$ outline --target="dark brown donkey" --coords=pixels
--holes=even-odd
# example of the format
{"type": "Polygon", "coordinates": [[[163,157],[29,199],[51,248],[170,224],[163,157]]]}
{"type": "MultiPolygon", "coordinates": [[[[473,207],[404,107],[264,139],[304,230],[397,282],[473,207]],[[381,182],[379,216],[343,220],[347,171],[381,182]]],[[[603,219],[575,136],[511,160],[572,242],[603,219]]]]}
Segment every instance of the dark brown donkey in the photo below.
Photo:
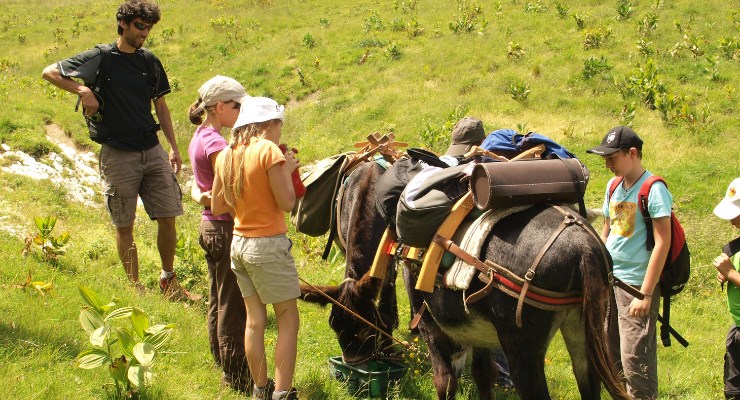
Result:
{"type": "MultiPolygon", "coordinates": [[[[457,390],[459,372],[452,364],[462,350],[472,350],[472,374],[481,399],[490,399],[492,378],[496,373],[492,361],[492,348],[502,347],[511,368],[511,376],[522,399],[550,399],[544,369],[545,353],[556,331],[560,330],[570,355],[580,394],[583,399],[600,399],[602,382],[613,398],[628,398],[608,354],[604,332],[605,297],[608,292],[608,260],[603,257],[601,240],[587,232],[586,228],[575,224],[566,228],[551,245],[538,266],[531,285],[554,292],[581,291],[583,298],[582,307],[556,310],[545,310],[524,304],[522,312],[522,328],[516,326],[517,299],[494,289],[483,300],[464,306],[462,292],[439,288],[430,293],[414,290],[417,277],[416,268],[403,267],[403,275],[412,307],[417,311],[425,302],[429,308],[420,321],[419,330],[429,349],[434,375],[434,383],[439,399],[453,399],[457,390]]],[[[319,288],[348,308],[390,333],[398,321],[394,288],[396,275],[390,267],[384,281],[367,275],[386,225],[376,212],[374,183],[384,170],[371,162],[357,168],[348,179],[341,202],[340,232],[347,246],[346,280],[339,286],[319,288]]],[[[563,220],[563,214],[551,206],[535,206],[523,212],[512,215],[499,222],[486,240],[482,253],[483,257],[505,267],[522,277],[538,252],[563,220]]],[[[340,307],[333,305],[329,322],[337,337],[346,362],[361,362],[374,356],[389,343],[383,336],[340,307]]],[[[305,301],[327,304],[327,300],[311,288],[302,286],[302,296],[305,301]]],[[[467,294],[481,289],[484,284],[475,278],[467,294]]]]}

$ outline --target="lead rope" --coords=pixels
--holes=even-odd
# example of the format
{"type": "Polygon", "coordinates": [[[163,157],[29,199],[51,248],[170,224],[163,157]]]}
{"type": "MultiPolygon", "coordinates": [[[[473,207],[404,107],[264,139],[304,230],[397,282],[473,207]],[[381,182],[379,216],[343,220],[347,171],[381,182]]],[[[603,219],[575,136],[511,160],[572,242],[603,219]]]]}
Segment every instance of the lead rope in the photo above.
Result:
{"type": "Polygon", "coordinates": [[[397,339],[380,328],[371,322],[367,320],[339,302],[315,286],[305,280],[299,276],[299,280],[313,289],[329,300],[334,304],[340,307],[367,325],[376,330],[388,338],[403,346],[408,350],[414,350],[414,346],[406,342],[397,339]]]}

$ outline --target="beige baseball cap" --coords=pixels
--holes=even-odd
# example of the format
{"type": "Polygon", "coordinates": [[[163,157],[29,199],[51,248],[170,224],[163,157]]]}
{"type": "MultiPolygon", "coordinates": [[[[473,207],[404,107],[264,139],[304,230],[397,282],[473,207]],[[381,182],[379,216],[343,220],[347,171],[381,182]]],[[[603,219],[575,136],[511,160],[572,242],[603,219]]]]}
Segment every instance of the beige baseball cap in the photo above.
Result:
{"type": "Polygon", "coordinates": [[[223,102],[234,101],[241,104],[250,97],[240,83],[232,78],[224,76],[217,75],[204,83],[198,90],[201,102],[194,112],[199,113],[207,106],[213,106],[219,101],[223,102]]]}

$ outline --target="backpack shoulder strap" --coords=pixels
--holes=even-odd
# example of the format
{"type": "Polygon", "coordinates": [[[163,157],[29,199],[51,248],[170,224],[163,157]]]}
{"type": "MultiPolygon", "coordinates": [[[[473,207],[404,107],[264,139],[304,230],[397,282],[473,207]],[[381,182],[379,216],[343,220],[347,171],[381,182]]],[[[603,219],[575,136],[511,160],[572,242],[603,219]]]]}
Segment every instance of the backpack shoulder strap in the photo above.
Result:
{"type": "Polygon", "coordinates": [[[614,192],[618,186],[623,180],[623,177],[618,176],[613,179],[609,188],[608,195],[608,199],[610,200],[614,192]]]}
{"type": "Polygon", "coordinates": [[[101,72],[105,75],[109,74],[112,62],[112,52],[113,44],[99,44],[94,46],[100,50],[101,58],[100,64],[98,70],[98,78],[96,78],[96,84],[101,72]]]}
{"type": "Polygon", "coordinates": [[[648,201],[649,193],[653,184],[657,182],[661,182],[667,187],[665,180],[661,177],[656,175],[652,175],[645,180],[641,186],[638,195],[638,201],[640,209],[644,219],[649,220],[650,216],[648,210],[648,201]]]}
{"type": "Polygon", "coordinates": [[[646,228],[647,237],[646,242],[646,248],[648,251],[652,251],[654,244],[654,238],[652,220],[648,208],[648,203],[649,195],[652,185],[657,182],[661,182],[667,187],[665,180],[661,177],[656,175],[652,175],[643,182],[638,193],[638,206],[640,209],[646,228]]]}
{"type": "MultiPolygon", "coordinates": [[[[96,95],[100,95],[100,90],[105,76],[109,75],[112,60],[111,59],[112,44],[99,44],[94,47],[99,49],[101,58],[100,63],[96,72],[94,81],[90,84],[87,84],[96,95]]],[[[81,97],[79,97],[75,106],[75,112],[77,112],[81,103],[81,97]]]]}
{"type": "Polygon", "coordinates": [[[147,72],[148,72],[151,85],[151,92],[153,97],[157,94],[156,92],[160,77],[160,70],[157,63],[155,62],[155,58],[151,50],[147,48],[143,47],[139,50],[141,50],[146,62],[147,72]]]}

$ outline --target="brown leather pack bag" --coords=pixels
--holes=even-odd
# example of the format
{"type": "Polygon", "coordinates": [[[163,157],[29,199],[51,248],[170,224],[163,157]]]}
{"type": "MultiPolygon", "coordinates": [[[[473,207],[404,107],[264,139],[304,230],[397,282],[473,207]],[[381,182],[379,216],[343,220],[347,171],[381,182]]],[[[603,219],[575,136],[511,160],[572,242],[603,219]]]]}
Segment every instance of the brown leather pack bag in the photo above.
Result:
{"type": "Polygon", "coordinates": [[[496,162],[484,163],[476,165],[472,174],[471,188],[476,206],[482,210],[507,208],[521,205],[543,203],[578,203],[584,211],[583,199],[588,179],[587,169],[576,159],[553,159],[543,160],[533,159],[508,162],[496,162]]]}

